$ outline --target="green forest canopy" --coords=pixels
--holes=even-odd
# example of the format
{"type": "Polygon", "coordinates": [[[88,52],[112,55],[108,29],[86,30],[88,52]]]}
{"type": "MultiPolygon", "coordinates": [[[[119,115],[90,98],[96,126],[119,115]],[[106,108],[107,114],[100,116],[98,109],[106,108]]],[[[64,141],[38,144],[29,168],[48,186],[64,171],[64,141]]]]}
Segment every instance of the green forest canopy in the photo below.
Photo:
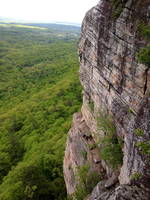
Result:
{"type": "Polygon", "coordinates": [[[56,25],[43,25],[37,24],[36,26],[46,27],[46,29],[35,29],[19,26],[0,26],[0,200],[23,200],[34,199],[32,200],[66,199],[66,191],[64,182],[62,169],[65,144],[67,133],[70,127],[73,113],[80,109],[81,101],[81,89],[78,77],[78,59],[76,53],[76,46],[79,34],[79,28],[56,25]]]}

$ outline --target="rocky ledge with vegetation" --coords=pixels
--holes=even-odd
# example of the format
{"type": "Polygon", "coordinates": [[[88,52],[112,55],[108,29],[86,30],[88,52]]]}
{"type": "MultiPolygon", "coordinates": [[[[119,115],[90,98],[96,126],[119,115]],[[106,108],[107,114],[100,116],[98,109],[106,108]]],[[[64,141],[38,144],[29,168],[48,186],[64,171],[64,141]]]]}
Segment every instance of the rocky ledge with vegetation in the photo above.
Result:
{"type": "Polygon", "coordinates": [[[74,114],[72,127],[69,131],[64,160],[64,174],[68,196],[74,199],[81,200],[85,199],[92,200],[113,200],[117,199],[122,200],[128,199],[129,200],[148,200],[150,196],[150,98],[150,20],[150,4],[149,0],[100,0],[98,4],[87,13],[83,21],[80,41],[78,50],[80,59],[80,81],[83,87],[83,102],[81,112],[74,114]]]}

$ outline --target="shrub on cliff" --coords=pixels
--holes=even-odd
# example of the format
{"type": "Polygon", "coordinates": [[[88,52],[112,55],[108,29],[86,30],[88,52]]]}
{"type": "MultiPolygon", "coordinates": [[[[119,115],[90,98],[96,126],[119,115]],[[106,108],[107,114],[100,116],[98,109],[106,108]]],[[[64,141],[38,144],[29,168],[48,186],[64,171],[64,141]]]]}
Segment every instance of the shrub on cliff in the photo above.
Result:
{"type": "Polygon", "coordinates": [[[91,172],[90,169],[89,165],[88,164],[78,167],[77,172],[78,170],[77,176],[77,180],[79,183],[76,188],[75,195],[74,193],[74,198],[77,200],[83,200],[87,195],[91,193],[93,189],[100,180],[100,176],[95,172],[91,172]]]}
{"type": "Polygon", "coordinates": [[[98,119],[98,123],[99,129],[103,131],[104,133],[104,137],[98,142],[101,144],[100,151],[101,156],[103,160],[105,160],[108,164],[109,165],[113,168],[116,168],[123,163],[122,162],[123,155],[121,147],[120,140],[117,135],[116,132],[116,128],[113,122],[111,117],[109,115],[101,113],[99,118],[98,119]]]}
{"type": "Polygon", "coordinates": [[[111,0],[110,3],[111,1],[112,11],[112,18],[115,20],[119,17],[122,12],[126,2],[126,0],[122,1],[123,0],[111,0]]]}
{"type": "Polygon", "coordinates": [[[150,40],[150,26],[143,23],[141,23],[138,25],[138,29],[141,36],[147,40],[150,40]]]}
{"type": "Polygon", "coordinates": [[[143,64],[144,64],[149,67],[150,67],[150,46],[140,49],[138,56],[138,61],[143,64]]]}
{"type": "MultiPolygon", "coordinates": [[[[140,50],[137,57],[138,57],[138,61],[143,64],[144,64],[149,67],[150,67],[150,46],[149,44],[144,48],[140,49],[140,50]]],[[[150,26],[143,23],[140,23],[138,26],[138,30],[141,37],[149,43],[150,39],[150,26]]]]}

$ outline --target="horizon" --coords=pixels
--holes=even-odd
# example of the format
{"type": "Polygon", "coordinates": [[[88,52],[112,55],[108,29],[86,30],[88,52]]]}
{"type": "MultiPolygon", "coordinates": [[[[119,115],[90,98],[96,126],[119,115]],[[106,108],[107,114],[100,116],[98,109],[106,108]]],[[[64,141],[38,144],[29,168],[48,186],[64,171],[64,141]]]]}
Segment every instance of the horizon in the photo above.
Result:
{"type": "Polygon", "coordinates": [[[67,22],[59,21],[51,21],[47,22],[43,21],[30,21],[17,19],[11,18],[5,18],[0,16],[0,23],[9,24],[54,24],[59,25],[74,26],[81,27],[81,23],[71,22],[69,22],[65,21],[67,22]]]}
{"type": "Polygon", "coordinates": [[[58,1],[60,0],[55,0],[55,2],[50,2],[50,0],[37,1],[35,0],[30,0],[22,1],[20,4],[20,0],[6,0],[2,2],[1,1],[0,14],[0,18],[3,18],[26,23],[70,23],[81,24],[86,12],[98,3],[98,0],[92,0],[94,1],[88,0],[82,0],[82,2],[78,0],[74,1],[68,0],[64,0],[58,1]]]}

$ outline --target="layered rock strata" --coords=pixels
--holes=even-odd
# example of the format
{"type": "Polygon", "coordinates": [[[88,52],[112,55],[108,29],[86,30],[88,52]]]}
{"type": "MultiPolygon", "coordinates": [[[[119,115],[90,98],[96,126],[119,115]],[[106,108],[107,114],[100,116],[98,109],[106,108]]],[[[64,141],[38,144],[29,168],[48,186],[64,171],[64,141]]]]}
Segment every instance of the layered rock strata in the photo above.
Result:
{"type": "Polygon", "coordinates": [[[147,41],[139,34],[138,25],[141,21],[146,24],[150,24],[150,2],[146,0],[131,0],[121,1],[124,5],[120,14],[117,18],[113,18],[113,12],[116,12],[113,7],[113,1],[109,0],[101,0],[98,4],[87,13],[83,21],[82,27],[81,38],[79,44],[80,70],[80,80],[83,87],[83,105],[80,113],[74,115],[73,126],[69,132],[65,154],[64,163],[64,173],[68,194],[74,194],[77,183],[76,179],[77,167],[89,163],[91,169],[102,175],[103,179],[94,189],[88,198],[89,200],[122,199],[150,199],[150,165],[149,161],[150,143],[150,72],[149,67],[138,63],[137,58],[137,54],[140,48],[145,47],[147,41]],[[122,141],[123,162],[117,169],[113,169],[106,160],[102,159],[99,152],[101,147],[98,143],[106,133],[98,127],[98,120],[99,114],[104,112],[111,117],[116,128],[116,134],[122,141]],[[94,154],[89,147],[88,143],[96,144],[94,154]],[[87,152],[87,159],[83,157],[82,152],[87,152]]]}

